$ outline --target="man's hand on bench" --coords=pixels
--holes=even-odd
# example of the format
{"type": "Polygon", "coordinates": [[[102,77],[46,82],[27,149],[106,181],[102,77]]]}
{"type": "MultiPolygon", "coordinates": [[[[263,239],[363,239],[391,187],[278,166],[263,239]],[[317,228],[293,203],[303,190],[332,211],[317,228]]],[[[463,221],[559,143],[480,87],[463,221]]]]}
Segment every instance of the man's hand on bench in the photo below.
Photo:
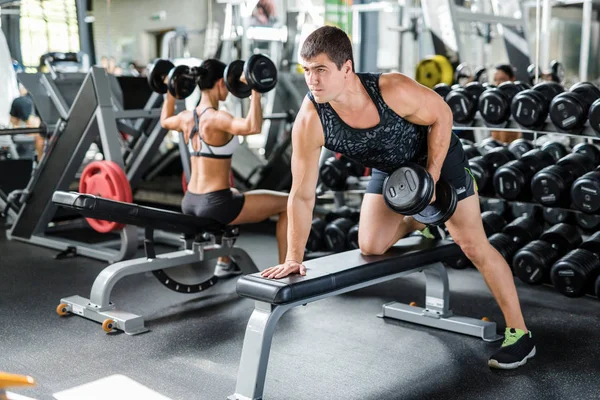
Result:
{"type": "Polygon", "coordinates": [[[302,264],[295,261],[287,261],[283,264],[280,264],[276,266],[268,268],[261,273],[261,276],[270,279],[278,279],[283,278],[291,274],[298,273],[302,276],[306,276],[306,267],[302,264]]]}

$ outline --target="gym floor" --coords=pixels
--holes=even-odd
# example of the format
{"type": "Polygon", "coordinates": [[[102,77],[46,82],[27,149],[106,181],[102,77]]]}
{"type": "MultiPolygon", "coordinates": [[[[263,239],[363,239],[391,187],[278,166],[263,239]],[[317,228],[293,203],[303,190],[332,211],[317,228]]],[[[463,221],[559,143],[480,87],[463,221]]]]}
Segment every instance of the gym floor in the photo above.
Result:
{"type": "MultiPolygon", "coordinates": [[[[550,288],[529,286],[516,281],[527,323],[538,341],[537,356],[525,366],[513,371],[489,370],[487,360],[500,343],[486,343],[477,338],[375,317],[384,303],[394,301],[423,303],[424,281],[422,274],[416,275],[317,302],[291,311],[283,317],[274,336],[264,395],[266,399],[378,399],[600,399],[600,348],[598,336],[600,302],[594,298],[569,299],[550,288]]],[[[82,257],[54,260],[56,251],[18,242],[8,242],[3,229],[0,233],[0,331],[1,345],[0,370],[34,376],[38,386],[13,391],[38,399],[53,399],[52,394],[116,374],[122,374],[171,399],[224,399],[234,392],[238,367],[246,324],[253,309],[253,302],[236,296],[234,279],[219,284],[205,292],[191,297],[173,292],[162,286],[151,274],[127,277],[116,286],[112,299],[119,308],[144,316],[150,332],[135,337],[121,333],[105,334],[97,323],[76,316],[60,317],[54,311],[61,297],[77,294],[88,297],[94,278],[107,264],[82,257]]],[[[503,319],[480,274],[475,269],[449,270],[452,308],[456,314],[499,321],[499,330],[503,330],[503,319]]],[[[262,269],[277,262],[273,225],[263,224],[244,228],[238,242],[262,269]]]]}

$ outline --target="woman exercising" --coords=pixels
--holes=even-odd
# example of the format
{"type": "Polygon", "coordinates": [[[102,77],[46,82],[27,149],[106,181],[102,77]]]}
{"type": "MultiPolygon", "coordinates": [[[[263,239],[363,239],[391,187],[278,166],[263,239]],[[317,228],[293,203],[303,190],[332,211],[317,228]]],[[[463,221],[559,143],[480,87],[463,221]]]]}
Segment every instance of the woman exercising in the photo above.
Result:
{"type": "MultiPolygon", "coordinates": [[[[185,110],[174,115],[176,99],[168,92],[161,113],[161,127],[171,130],[182,131],[191,156],[191,178],[182,202],[182,211],[186,214],[212,219],[227,225],[235,225],[260,222],[274,215],[279,215],[276,232],[279,262],[284,263],[287,250],[286,236],[287,228],[287,194],[268,190],[258,190],[241,193],[230,187],[231,158],[240,141],[236,136],[257,134],[261,132],[262,122],[262,113],[260,93],[252,91],[249,111],[246,118],[236,118],[226,111],[218,110],[219,102],[225,100],[229,92],[223,78],[226,65],[217,59],[207,59],[199,67],[199,76],[198,85],[201,91],[201,99],[199,105],[192,111],[185,110]]],[[[220,258],[214,274],[221,277],[241,274],[241,270],[226,258],[220,258]]],[[[246,83],[242,76],[241,81],[246,83]]]]}

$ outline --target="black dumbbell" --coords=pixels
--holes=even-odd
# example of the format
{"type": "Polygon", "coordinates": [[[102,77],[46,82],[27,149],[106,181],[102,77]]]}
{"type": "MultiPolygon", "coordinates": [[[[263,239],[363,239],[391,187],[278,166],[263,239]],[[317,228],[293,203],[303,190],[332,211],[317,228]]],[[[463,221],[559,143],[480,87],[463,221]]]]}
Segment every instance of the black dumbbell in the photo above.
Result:
{"type": "Polygon", "coordinates": [[[559,94],[564,92],[564,88],[559,84],[555,82],[540,82],[531,89],[524,90],[515,95],[511,103],[511,114],[514,120],[522,127],[530,129],[537,129],[543,127],[548,115],[549,106],[553,98],[559,94]]]}
{"type": "Polygon", "coordinates": [[[569,251],[577,247],[582,243],[582,239],[581,235],[578,231],[576,226],[564,223],[560,223],[551,227],[542,233],[539,239],[549,243],[558,250],[560,254],[565,254],[569,251]]]}
{"type": "Polygon", "coordinates": [[[552,155],[555,161],[557,161],[562,158],[569,154],[569,150],[561,143],[557,141],[550,141],[542,144],[541,150],[548,153],[552,155]]]}
{"type": "Polygon", "coordinates": [[[581,143],[573,147],[572,152],[577,153],[584,154],[592,160],[594,165],[600,164],[600,149],[596,145],[588,143],[581,143]]]}
{"type": "Polygon", "coordinates": [[[347,206],[342,206],[335,210],[331,211],[325,215],[325,221],[328,223],[332,222],[337,219],[342,218],[346,218],[351,220],[355,223],[358,223],[360,216],[360,210],[347,206]]]}
{"type": "Polygon", "coordinates": [[[483,155],[489,152],[495,148],[501,147],[505,147],[503,143],[497,140],[490,137],[481,141],[478,146],[482,155],[483,155]]]}
{"type": "Polygon", "coordinates": [[[361,165],[347,157],[342,155],[340,158],[332,157],[328,158],[321,166],[319,170],[319,176],[324,185],[333,190],[341,191],[345,189],[348,177],[351,176],[357,176],[355,177],[363,176],[365,168],[361,165]]]}
{"type": "Polygon", "coordinates": [[[600,259],[593,253],[585,249],[580,248],[571,251],[556,262],[552,267],[550,272],[552,283],[559,292],[568,297],[580,297],[588,293],[593,293],[595,282],[600,274],[600,259]]]}
{"type": "Polygon", "coordinates": [[[463,150],[467,159],[471,159],[480,156],[481,154],[479,150],[476,146],[469,144],[463,144],[463,150]]]}
{"type": "Polygon", "coordinates": [[[537,172],[532,179],[531,184],[531,190],[533,198],[538,202],[546,206],[564,206],[568,207],[570,203],[570,189],[575,180],[594,168],[594,163],[589,157],[583,154],[576,153],[572,153],[558,160],[557,165],[551,165],[537,172]]]}
{"type": "Polygon", "coordinates": [[[579,247],[579,248],[587,250],[593,253],[598,257],[600,258],[600,232],[597,232],[587,238],[579,247]]]}
{"type": "Polygon", "coordinates": [[[514,273],[518,277],[524,282],[532,284],[539,284],[545,281],[550,282],[550,270],[555,261],[568,252],[581,244],[582,239],[576,227],[568,224],[560,223],[550,228],[541,234],[540,238],[527,244],[515,254],[512,265],[514,273]]]}
{"type": "Polygon", "coordinates": [[[338,218],[332,222],[327,225],[325,229],[325,241],[326,247],[329,251],[338,252],[344,251],[346,247],[346,241],[349,230],[355,225],[355,222],[350,219],[346,218],[338,218]]]}
{"type": "Polygon", "coordinates": [[[469,162],[470,168],[478,187],[478,191],[485,192],[488,184],[496,171],[499,167],[515,159],[514,154],[504,147],[498,147],[491,150],[482,156],[473,158],[469,162]]]}
{"type": "Polygon", "coordinates": [[[359,226],[360,225],[356,224],[349,229],[347,236],[346,245],[347,249],[351,250],[354,249],[358,249],[359,247],[358,236],[359,238],[359,226]]]}
{"type": "Polygon", "coordinates": [[[306,250],[312,252],[322,251],[325,247],[325,229],[327,225],[326,221],[320,218],[314,218],[312,222],[309,237],[306,246],[306,250]]]}
{"type": "Polygon", "coordinates": [[[521,87],[516,85],[512,82],[504,82],[497,87],[487,90],[480,95],[478,102],[478,109],[485,122],[492,125],[496,125],[503,124],[510,119],[511,111],[511,103],[514,96],[519,92],[521,87]]]}
{"type": "Polygon", "coordinates": [[[589,123],[592,128],[596,133],[600,133],[600,99],[599,99],[593,102],[588,112],[588,119],[589,123]]]}
{"type": "Polygon", "coordinates": [[[600,167],[597,167],[596,169],[585,174],[576,180],[571,187],[571,198],[573,206],[578,210],[592,214],[598,212],[600,209],[600,167]]]}
{"type": "Polygon", "coordinates": [[[501,199],[496,199],[490,198],[486,199],[480,198],[480,204],[482,213],[486,211],[491,211],[500,215],[504,215],[506,211],[507,207],[505,201],[501,199]]]}
{"type": "Polygon", "coordinates": [[[570,91],[560,94],[553,99],[550,105],[550,118],[559,131],[570,132],[579,133],[583,128],[585,123],[588,118],[588,112],[592,103],[600,97],[600,89],[588,82],[579,82],[571,87],[570,91]]]}
{"type": "Polygon", "coordinates": [[[528,140],[520,138],[513,141],[508,145],[508,150],[515,155],[515,158],[520,158],[524,154],[533,149],[534,147],[532,142],[528,140]]]}
{"type": "Polygon", "coordinates": [[[551,225],[555,225],[561,223],[572,223],[572,214],[574,213],[568,211],[564,209],[547,207],[543,207],[543,217],[546,222],[551,225]]]}
{"type": "Polygon", "coordinates": [[[507,200],[526,199],[530,198],[530,182],[535,173],[555,162],[554,158],[548,153],[538,149],[534,149],[526,153],[518,160],[510,161],[496,170],[493,178],[494,186],[496,193],[507,200]]]}
{"type": "Polygon", "coordinates": [[[197,74],[196,69],[183,65],[175,66],[170,60],[158,59],[148,75],[148,84],[153,91],[162,94],[169,93],[178,99],[183,99],[189,96],[196,89],[197,74]]]}
{"type": "Polygon", "coordinates": [[[578,226],[584,230],[588,232],[596,232],[600,227],[600,215],[594,215],[582,213],[575,213],[575,220],[578,226]]]}
{"type": "Polygon", "coordinates": [[[565,75],[565,70],[563,64],[556,60],[552,60],[549,69],[543,70],[534,64],[528,65],[527,72],[529,76],[530,83],[533,85],[535,82],[537,71],[538,79],[550,78],[552,82],[559,83],[563,83],[565,75]]]}
{"type": "Polygon", "coordinates": [[[464,87],[458,87],[446,95],[445,100],[451,109],[453,114],[453,120],[458,123],[468,123],[472,122],[477,110],[477,104],[479,97],[485,90],[481,84],[477,82],[470,82],[464,87]]]}
{"type": "Polygon", "coordinates": [[[539,220],[541,207],[537,205],[529,203],[511,202],[510,209],[512,216],[513,220],[523,216],[527,216],[539,220]]]}
{"type": "Polygon", "coordinates": [[[455,188],[442,178],[436,184],[427,170],[422,166],[412,163],[406,163],[389,175],[384,181],[383,196],[384,201],[388,208],[397,213],[407,216],[412,216],[414,220],[423,224],[440,226],[451,217],[455,210],[458,202],[455,188]],[[435,192],[435,202],[431,201],[435,192]]]}
{"type": "Polygon", "coordinates": [[[514,241],[519,243],[522,246],[530,242],[539,238],[542,233],[542,225],[538,223],[534,217],[524,216],[515,219],[505,226],[502,230],[502,232],[510,236],[514,241]]]}
{"type": "Polygon", "coordinates": [[[451,88],[448,84],[444,83],[439,83],[433,87],[433,90],[444,99],[450,93],[452,89],[451,88]]]}
{"type": "Polygon", "coordinates": [[[512,266],[515,275],[524,282],[530,284],[540,284],[549,281],[549,272],[551,267],[560,257],[558,250],[553,247],[550,243],[540,240],[534,240],[518,250],[513,259],[512,266]]]}
{"type": "Polygon", "coordinates": [[[265,93],[273,89],[277,83],[277,69],[274,63],[266,56],[262,54],[255,54],[249,57],[247,61],[240,60],[236,60],[228,64],[224,72],[224,80],[227,88],[235,97],[242,98],[250,97],[252,89],[260,93],[265,93]],[[240,81],[243,73],[246,83],[240,81]]]}
{"type": "Polygon", "coordinates": [[[522,245],[519,243],[513,240],[513,238],[505,233],[496,233],[489,238],[490,243],[502,256],[510,266],[513,258],[515,254],[522,245]]]}

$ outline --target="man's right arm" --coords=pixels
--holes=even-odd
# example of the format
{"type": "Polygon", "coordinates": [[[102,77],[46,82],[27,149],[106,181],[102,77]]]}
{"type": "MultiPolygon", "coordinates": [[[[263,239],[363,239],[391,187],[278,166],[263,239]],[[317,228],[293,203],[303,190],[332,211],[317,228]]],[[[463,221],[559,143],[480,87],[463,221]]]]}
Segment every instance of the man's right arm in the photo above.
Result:
{"type": "Polygon", "coordinates": [[[293,148],[291,162],[292,178],[292,187],[289,195],[287,211],[288,216],[287,243],[288,247],[285,264],[276,266],[263,271],[262,275],[271,278],[282,278],[292,273],[305,274],[305,269],[302,263],[305,247],[310,231],[315,200],[318,177],[318,166],[321,148],[324,144],[323,129],[315,109],[310,100],[305,99],[302,107],[296,118],[292,133],[292,144],[293,148]]]}

